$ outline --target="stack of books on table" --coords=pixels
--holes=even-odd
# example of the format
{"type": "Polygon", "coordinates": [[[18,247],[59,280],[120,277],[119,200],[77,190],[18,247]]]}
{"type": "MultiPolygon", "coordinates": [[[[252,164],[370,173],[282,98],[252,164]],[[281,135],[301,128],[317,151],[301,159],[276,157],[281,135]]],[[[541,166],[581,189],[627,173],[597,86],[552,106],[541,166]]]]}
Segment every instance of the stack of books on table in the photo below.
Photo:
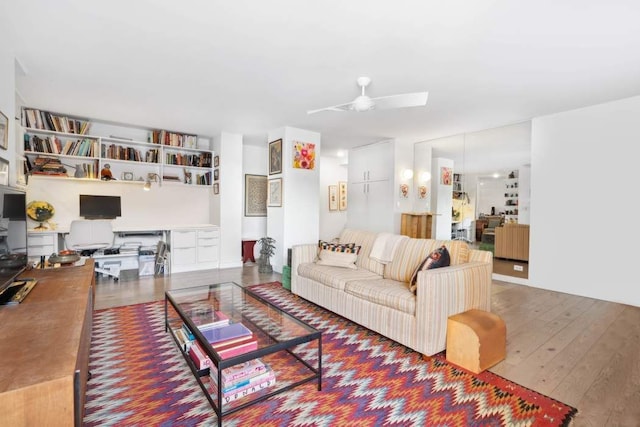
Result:
{"type": "MultiPolygon", "coordinates": [[[[276,383],[276,379],[274,371],[266,364],[259,359],[254,359],[244,363],[227,368],[222,370],[222,385],[221,390],[223,403],[228,403],[272,386],[276,383]]],[[[211,386],[217,385],[217,372],[214,367],[210,372],[210,382],[211,386]]]]}
{"type": "Polygon", "coordinates": [[[252,331],[241,323],[229,323],[231,324],[209,329],[201,329],[201,332],[221,358],[225,359],[258,349],[257,340],[252,331]]]}

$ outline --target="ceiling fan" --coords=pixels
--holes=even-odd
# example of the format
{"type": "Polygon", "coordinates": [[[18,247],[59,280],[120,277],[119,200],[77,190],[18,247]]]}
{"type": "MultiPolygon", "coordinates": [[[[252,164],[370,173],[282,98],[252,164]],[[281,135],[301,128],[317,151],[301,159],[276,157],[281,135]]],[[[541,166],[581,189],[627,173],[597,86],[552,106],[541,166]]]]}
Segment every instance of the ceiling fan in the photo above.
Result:
{"type": "Polygon", "coordinates": [[[374,109],[387,109],[420,106],[426,105],[428,96],[428,92],[419,92],[371,98],[365,94],[365,89],[371,82],[370,77],[360,77],[356,80],[361,89],[361,95],[351,102],[309,111],[306,113],[311,114],[323,111],[351,111],[362,112],[374,109]]]}

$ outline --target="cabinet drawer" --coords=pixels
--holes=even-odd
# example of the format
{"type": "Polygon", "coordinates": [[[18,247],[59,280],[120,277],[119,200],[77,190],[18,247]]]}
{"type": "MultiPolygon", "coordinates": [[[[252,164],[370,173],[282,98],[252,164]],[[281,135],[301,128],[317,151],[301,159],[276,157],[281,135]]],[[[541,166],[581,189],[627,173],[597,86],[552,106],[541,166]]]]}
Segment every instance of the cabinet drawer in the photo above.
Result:
{"type": "Polygon", "coordinates": [[[47,245],[31,245],[31,243],[28,247],[28,256],[48,256],[58,251],[53,244],[47,245]]]}
{"type": "Polygon", "coordinates": [[[198,247],[208,246],[217,245],[218,245],[219,238],[198,238],[198,247]]]}
{"type": "Polygon", "coordinates": [[[190,265],[196,263],[196,251],[195,246],[191,248],[177,248],[172,250],[172,264],[180,266],[181,265],[190,265]]]}
{"type": "Polygon", "coordinates": [[[198,230],[198,238],[218,238],[219,236],[219,230],[215,229],[208,229],[206,230],[198,230]]]}
{"type": "Polygon", "coordinates": [[[198,263],[207,262],[212,262],[217,260],[218,246],[216,245],[208,245],[206,246],[199,246],[198,251],[197,257],[198,259],[198,263]]]}
{"type": "Polygon", "coordinates": [[[172,245],[174,248],[195,247],[196,245],[196,230],[178,231],[172,230],[172,245]]]}
{"type": "Polygon", "coordinates": [[[29,234],[28,237],[28,243],[29,247],[36,246],[49,245],[53,245],[54,243],[54,236],[51,234],[39,235],[33,234],[29,234]]]}

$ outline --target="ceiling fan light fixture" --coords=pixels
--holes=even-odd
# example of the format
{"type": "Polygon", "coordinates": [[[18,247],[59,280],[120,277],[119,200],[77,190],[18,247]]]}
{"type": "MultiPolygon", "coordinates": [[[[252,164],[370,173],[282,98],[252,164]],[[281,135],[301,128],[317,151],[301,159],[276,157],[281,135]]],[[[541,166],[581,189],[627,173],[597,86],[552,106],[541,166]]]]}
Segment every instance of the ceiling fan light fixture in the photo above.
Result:
{"type": "Polygon", "coordinates": [[[354,100],[352,105],[353,110],[357,111],[358,112],[362,112],[370,110],[374,108],[375,104],[372,99],[365,95],[361,95],[354,100]]]}

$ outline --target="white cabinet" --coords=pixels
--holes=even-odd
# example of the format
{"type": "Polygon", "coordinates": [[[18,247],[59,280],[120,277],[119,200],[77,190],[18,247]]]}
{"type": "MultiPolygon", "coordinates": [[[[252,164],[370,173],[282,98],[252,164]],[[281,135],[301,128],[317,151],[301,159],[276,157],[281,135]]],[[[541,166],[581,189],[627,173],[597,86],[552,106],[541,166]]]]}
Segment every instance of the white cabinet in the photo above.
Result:
{"type": "Polygon", "coordinates": [[[171,256],[171,273],[218,268],[219,264],[219,229],[216,227],[203,227],[196,228],[172,229],[170,233],[170,244],[169,248],[171,256]]]}
{"type": "Polygon", "coordinates": [[[348,185],[349,203],[347,214],[347,227],[375,231],[394,232],[394,200],[393,183],[394,159],[394,148],[392,140],[353,149],[349,153],[348,185]]]}
{"type": "MultiPolygon", "coordinates": [[[[147,138],[158,143],[104,135],[95,135],[61,132],[45,128],[44,120],[37,121],[37,128],[32,127],[34,118],[29,119],[29,113],[36,110],[24,108],[23,113],[24,136],[23,151],[32,173],[47,177],[87,179],[100,180],[100,171],[108,164],[112,175],[116,180],[137,182],[144,181],[153,173],[163,183],[176,183],[184,185],[201,185],[209,188],[213,182],[213,151],[194,148],[197,136],[153,131],[136,127],[138,138],[147,138]]],[[[40,112],[37,117],[49,117],[52,113],[40,112]]],[[[83,131],[91,129],[90,125],[80,127],[83,131]]],[[[61,125],[56,121],[56,130],[61,125]]],[[[86,121],[77,121],[81,123],[90,123],[86,121]]],[[[100,121],[95,125],[103,125],[100,121]]],[[[113,130],[113,126],[105,129],[113,130]]],[[[68,123],[74,122],[69,118],[68,123]]]]}
{"type": "Polygon", "coordinates": [[[28,231],[27,242],[28,247],[27,250],[28,255],[32,262],[33,261],[41,262],[42,261],[51,255],[59,251],[58,236],[58,231],[43,231],[31,230],[28,231]],[[31,259],[36,257],[39,259],[31,259]]]}

